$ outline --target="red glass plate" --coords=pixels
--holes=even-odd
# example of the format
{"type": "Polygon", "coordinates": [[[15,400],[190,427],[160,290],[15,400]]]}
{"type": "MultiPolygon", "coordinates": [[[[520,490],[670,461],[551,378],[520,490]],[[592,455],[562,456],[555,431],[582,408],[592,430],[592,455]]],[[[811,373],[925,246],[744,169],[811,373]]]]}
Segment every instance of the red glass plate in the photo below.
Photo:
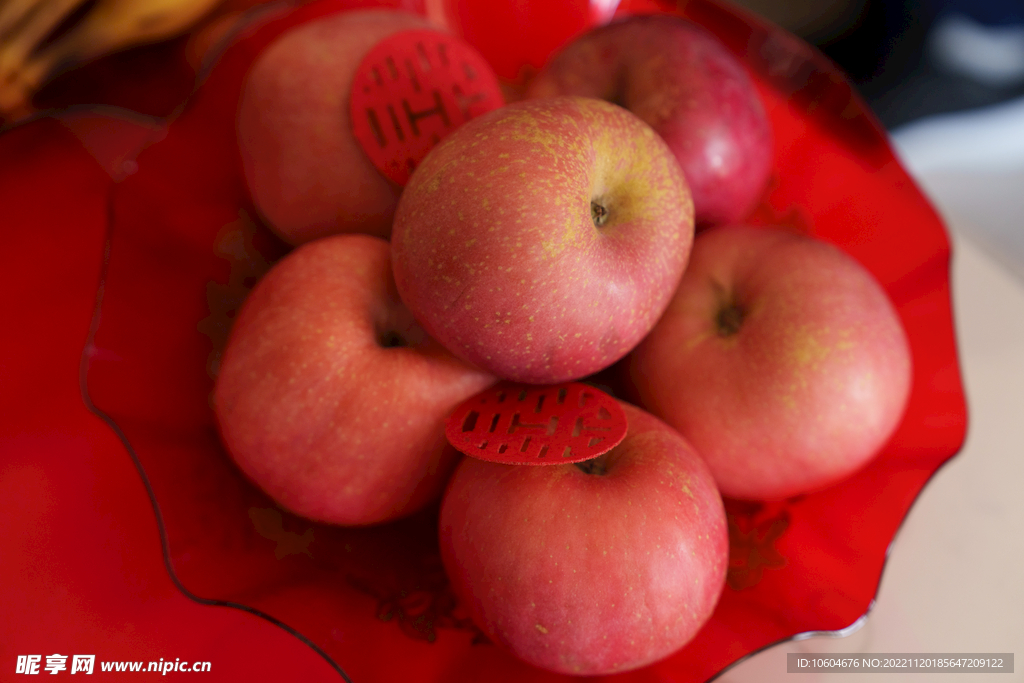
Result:
{"type": "MultiPolygon", "coordinates": [[[[244,33],[222,57],[163,137],[137,157],[137,172],[115,186],[102,301],[86,369],[88,397],[129,444],[147,478],[159,517],[168,568],[184,591],[194,597],[245,606],[295,629],[352,681],[555,681],[563,678],[535,670],[484,642],[449,590],[436,546],[436,508],[399,523],[369,529],[343,529],[314,524],[281,511],[232,467],[217,438],[209,398],[221,348],[235,312],[254,282],[287,250],[261,223],[246,194],[233,127],[242,76],[259,51],[286,28],[354,3],[319,0],[272,18],[244,33]]],[[[826,491],[770,505],[728,502],[732,547],[728,586],[713,617],[690,645],[652,667],[607,678],[624,681],[706,681],[749,653],[801,633],[843,630],[863,617],[875,596],[890,542],[915,498],[932,474],[961,447],[967,422],[954,341],[949,290],[950,243],[936,214],[893,157],[881,128],[840,73],[817,52],[785,33],[710,0],[682,2],[679,8],[638,1],[621,3],[619,13],[675,11],[707,27],[747,64],[764,100],[775,130],[775,174],[754,222],[786,222],[839,245],[871,269],[893,298],[909,336],[914,358],[914,386],[905,419],[880,456],[858,475],[826,491]]],[[[557,45],[583,26],[554,20],[535,25],[545,40],[504,42],[502,74],[529,63],[537,44],[557,45]]],[[[468,39],[478,45],[497,44],[502,22],[488,22],[487,3],[460,4],[461,19],[474,4],[480,12],[468,39]]]]}
{"type": "Polygon", "coordinates": [[[0,135],[0,234],[4,241],[0,281],[6,296],[0,370],[0,527],[0,631],[2,679],[13,681],[18,658],[36,656],[42,676],[52,654],[64,656],[64,676],[73,671],[73,655],[94,655],[92,675],[103,681],[121,676],[102,672],[113,662],[170,665],[202,663],[205,681],[326,680],[334,674],[328,661],[298,635],[247,608],[223,609],[223,602],[190,600],[167,572],[153,506],[136,465],[111,426],[89,411],[83,398],[79,372],[96,305],[96,287],[103,269],[108,202],[113,180],[136,147],[154,132],[147,122],[79,111],[56,118],[43,117],[0,135]]]}

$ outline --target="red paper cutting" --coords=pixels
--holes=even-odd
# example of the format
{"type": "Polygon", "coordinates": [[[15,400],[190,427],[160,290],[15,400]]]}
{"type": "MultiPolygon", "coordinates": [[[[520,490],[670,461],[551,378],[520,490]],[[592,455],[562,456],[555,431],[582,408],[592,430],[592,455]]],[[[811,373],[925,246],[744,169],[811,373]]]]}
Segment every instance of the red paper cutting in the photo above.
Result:
{"type": "Polygon", "coordinates": [[[612,397],[586,384],[572,383],[544,386],[500,383],[463,402],[450,416],[446,425],[446,435],[452,446],[466,455],[493,462],[524,465],[553,465],[575,463],[595,458],[616,446],[626,436],[627,424],[625,412],[612,397]]]}
{"type": "Polygon", "coordinates": [[[457,127],[473,118],[503,105],[504,101],[500,88],[491,68],[471,46],[454,36],[428,29],[417,29],[394,34],[382,40],[368,52],[357,69],[350,94],[350,116],[354,134],[369,158],[386,177],[400,185],[405,185],[415,167],[440,140],[457,127]]]}

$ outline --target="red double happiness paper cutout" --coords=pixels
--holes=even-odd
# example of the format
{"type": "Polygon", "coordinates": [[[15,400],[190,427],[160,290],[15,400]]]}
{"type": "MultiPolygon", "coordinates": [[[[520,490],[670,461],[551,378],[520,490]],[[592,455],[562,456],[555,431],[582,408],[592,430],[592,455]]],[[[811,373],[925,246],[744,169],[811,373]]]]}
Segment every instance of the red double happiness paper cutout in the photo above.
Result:
{"type": "Polygon", "coordinates": [[[447,420],[446,435],[453,447],[465,454],[479,459],[506,464],[539,465],[576,463],[594,458],[608,451],[621,442],[627,431],[626,414],[614,398],[590,386],[580,383],[566,383],[548,386],[499,383],[462,403],[447,420]]]}
{"type": "Polygon", "coordinates": [[[389,179],[402,186],[407,183],[415,167],[440,140],[457,127],[477,116],[502,106],[504,101],[498,82],[491,68],[473,48],[457,37],[431,29],[417,29],[396,33],[382,40],[365,55],[355,74],[349,101],[353,133],[372,162],[389,179]]]}

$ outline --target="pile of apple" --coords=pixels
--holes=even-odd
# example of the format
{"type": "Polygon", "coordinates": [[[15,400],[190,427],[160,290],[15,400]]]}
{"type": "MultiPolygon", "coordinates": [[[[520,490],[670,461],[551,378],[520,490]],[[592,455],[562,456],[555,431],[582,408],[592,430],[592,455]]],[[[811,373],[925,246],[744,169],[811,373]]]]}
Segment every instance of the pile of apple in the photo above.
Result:
{"type": "Polygon", "coordinates": [[[234,325],[215,389],[215,409],[225,447],[241,470],[282,506],[309,519],[343,525],[373,525],[408,515],[443,495],[439,528],[442,556],[454,589],[488,637],[534,666],[577,675],[633,669],[667,656],[688,642],[710,616],[724,585],[729,549],[722,498],[779,499],[827,487],[859,469],[881,449],[901,419],[910,388],[910,355],[903,328],[884,290],[860,264],[834,246],[790,230],[740,224],[760,199],[773,161],[766,113],[744,68],[707,32],[675,16],[633,17],[592,31],[562,50],[530,83],[526,98],[476,116],[436,141],[402,188],[375,167],[353,133],[346,99],[362,55],[386,38],[400,43],[404,31],[435,31],[420,18],[389,11],[353,11],[322,18],[293,29],[264,51],[249,74],[238,117],[239,142],[253,201],[271,228],[296,247],[256,285],[234,325]],[[621,372],[627,431],[619,446],[583,464],[505,465],[462,455],[445,442],[445,421],[457,406],[500,380],[543,386],[583,379],[612,366],[621,372]]]}

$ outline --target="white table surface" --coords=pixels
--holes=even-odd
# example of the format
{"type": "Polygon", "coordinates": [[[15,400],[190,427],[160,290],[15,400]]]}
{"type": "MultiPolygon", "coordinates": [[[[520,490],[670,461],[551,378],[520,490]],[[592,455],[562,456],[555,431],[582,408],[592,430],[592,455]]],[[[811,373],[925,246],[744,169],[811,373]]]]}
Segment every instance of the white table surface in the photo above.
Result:
{"type": "Polygon", "coordinates": [[[998,683],[1024,680],[1024,662],[1016,661],[1014,674],[970,673],[929,674],[853,673],[787,673],[786,653],[1011,653],[1024,658],[1024,105],[1023,101],[969,114],[925,121],[894,133],[893,140],[906,165],[946,221],[954,243],[952,279],[956,332],[968,407],[968,434],[963,450],[934,476],[914,505],[891,548],[876,603],[858,630],[844,637],[815,637],[774,646],[734,666],[717,679],[718,683],[859,683],[907,683],[912,680],[998,683]]]}

